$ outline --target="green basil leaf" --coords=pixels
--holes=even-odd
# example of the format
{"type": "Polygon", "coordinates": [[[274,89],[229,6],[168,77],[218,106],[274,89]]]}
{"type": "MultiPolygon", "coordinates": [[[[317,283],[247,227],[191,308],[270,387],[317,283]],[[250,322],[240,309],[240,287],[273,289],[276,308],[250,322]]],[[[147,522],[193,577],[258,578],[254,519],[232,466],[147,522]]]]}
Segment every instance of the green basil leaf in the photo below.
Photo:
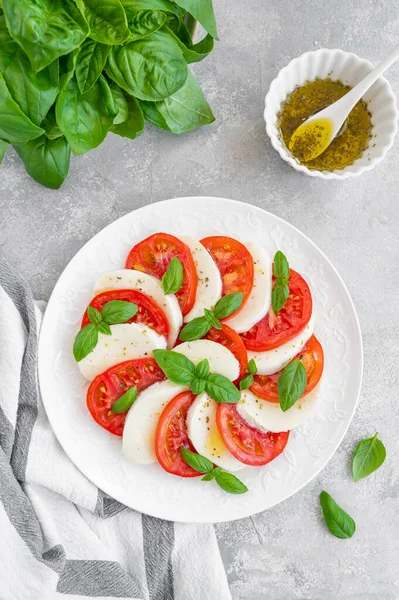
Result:
{"type": "Polygon", "coordinates": [[[216,21],[211,0],[176,0],[176,4],[181,7],[192,15],[214,39],[218,39],[216,21]]]}
{"type": "Polygon", "coordinates": [[[90,29],[90,37],[94,40],[103,44],[116,45],[123,44],[129,37],[129,31],[125,12],[120,0],[76,0],[77,5],[88,22],[90,29]]]}
{"type": "Polygon", "coordinates": [[[211,328],[210,324],[205,317],[197,317],[188,323],[181,331],[179,337],[180,341],[193,341],[199,339],[203,337],[208,333],[211,328]]]}
{"type": "Polygon", "coordinates": [[[0,165],[2,162],[9,145],[9,143],[4,141],[0,139],[0,165]]]}
{"type": "Polygon", "coordinates": [[[212,311],[206,308],[204,310],[204,316],[205,318],[211,326],[211,327],[215,327],[217,329],[222,329],[222,325],[220,321],[217,319],[212,311]]]}
{"type": "Polygon", "coordinates": [[[97,330],[105,335],[112,335],[112,331],[110,327],[106,322],[102,321],[102,322],[97,324],[97,330]]]}
{"type": "Polygon", "coordinates": [[[203,477],[202,476],[201,481],[210,481],[215,478],[218,474],[222,472],[222,469],[219,467],[215,467],[212,471],[208,473],[203,477]]]}
{"type": "Polygon", "coordinates": [[[68,142],[64,136],[54,139],[49,139],[45,134],[40,137],[22,144],[14,144],[14,148],[22,160],[26,170],[31,177],[40,184],[53,189],[58,189],[64,181],[69,171],[71,148],[68,142]]]}
{"type": "Polygon", "coordinates": [[[106,68],[107,75],[129,94],[142,100],[157,101],[162,100],[173,94],[184,85],[187,78],[188,69],[180,48],[168,34],[162,31],[157,31],[142,39],[128,43],[122,46],[113,47],[109,56],[106,68]]]}
{"type": "Polygon", "coordinates": [[[80,48],[76,64],[76,78],[80,92],[83,94],[89,91],[97,81],[105,66],[111,47],[87,38],[80,48]]]}
{"type": "Polygon", "coordinates": [[[164,274],[162,278],[162,286],[165,294],[174,294],[179,291],[182,285],[183,281],[183,266],[181,262],[177,257],[173,257],[170,262],[168,268],[164,274]]]}
{"type": "Polygon", "coordinates": [[[144,115],[145,119],[153,125],[161,129],[165,130],[170,131],[170,130],[164,118],[157,108],[158,103],[152,102],[140,101],[139,103],[144,115]]]}
{"type": "Polygon", "coordinates": [[[320,495],[320,502],[324,518],[327,526],[331,533],[337,538],[344,539],[352,537],[356,530],[356,526],[354,521],[332,498],[327,492],[322,491],[320,495]]]}
{"type": "Polygon", "coordinates": [[[191,451],[181,446],[180,451],[181,456],[186,463],[192,468],[197,471],[201,473],[208,473],[212,471],[214,467],[212,462],[205,457],[201,455],[191,451]]]}
{"type": "Polygon", "coordinates": [[[16,53],[20,51],[20,47],[18,43],[10,36],[6,23],[4,15],[1,12],[0,17],[0,71],[3,72],[12,61],[16,53]]]}
{"type": "Polygon", "coordinates": [[[273,288],[272,293],[272,307],[275,314],[277,315],[278,313],[283,307],[285,303],[289,296],[289,288],[287,284],[284,284],[277,280],[273,288]]]}
{"type": "Polygon", "coordinates": [[[239,385],[240,390],[244,390],[247,389],[252,385],[253,381],[253,375],[251,374],[247,374],[240,380],[239,385]]]}
{"type": "Polygon", "coordinates": [[[87,23],[73,0],[64,0],[58,3],[51,0],[43,0],[32,2],[32,0],[4,0],[4,11],[8,29],[12,37],[22,48],[29,58],[35,72],[40,71],[52,63],[59,57],[68,53],[81,44],[88,34],[89,30],[87,23]]]}
{"type": "Polygon", "coordinates": [[[255,360],[252,358],[248,363],[248,372],[253,375],[257,373],[257,366],[255,360]]]}
{"type": "Polygon", "coordinates": [[[355,451],[352,462],[352,472],[355,481],[358,481],[374,472],[384,463],[386,456],[386,450],[383,443],[378,438],[378,433],[377,433],[371,438],[362,440],[358,445],[355,451]]]}
{"type": "Polygon", "coordinates": [[[124,413],[128,411],[135,401],[137,396],[137,387],[135,386],[130,388],[121,396],[114,402],[111,409],[112,413],[116,414],[120,414],[124,413]]]}
{"type": "Polygon", "coordinates": [[[135,10],[133,11],[125,8],[130,32],[130,41],[141,39],[160,29],[166,21],[167,16],[163,11],[157,10],[135,10]]]}
{"type": "Polygon", "coordinates": [[[90,305],[89,304],[87,311],[89,320],[96,325],[97,325],[102,322],[103,319],[100,311],[90,305]]]}
{"type": "Polygon", "coordinates": [[[112,80],[109,85],[109,86],[113,95],[114,99],[118,112],[113,121],[113,126],[123,123],[127,121],[129,117],[129,109],[127,100],[127,96],[123,90],[116,84],[112,80]]]}
{"type": "Polygon", "coordinates": [[[164,25],[163,30],[167,32],[174,40],[179,46],[187,63],[189,64],[199,62],[208,56],[208,55],[212,50],[214,46],[214,41],[212,37],[208,33],[206,37],[195,45],[191,44],[187,45],[180,40],[179,38],[168,26],[164,25]]]}
{"type": "Polygon", "coordinates": [[[210,373],[206,378],[205,392],[218,403],[236,403],[240,398],[240,394],[238,390],[229,379],[219,374],[214,373],[210,373]]]}
{"type": "Polygon", "coordinates": [[[232,494],[240,494],[248,492],[247,486],[231,473],[223,472],[223,471],[216,474],[216,483],[225,491],[232,494]]]}
{"type": "Polygon", "coordinates": [[[217,319],[221,319],[228,316],[237,310],[241,306],[243,298],[242,292],[238,292],[226,295],[219,300],[216,304],[213,312],[217,319]]]}
{"type": "Polygon", "coordinates": [[[0,138],[11,143],[23,143],[40,136],[44,133],[43,129],[35,125],[21,110],[18,105],[13,99],[7,87],[2,74],[0,74],[0,138]]]}
{"type": "Polygon", "coordinates": [[[77,335],[74,342],[73,349],[73,353],[74,357],[77,362],[81,361],[84,358],[94,349],[97,344],[98,340],[98,332],[96,326],[91,323],[81,329],[77,335]]]}
{"type": "Polygon", "coordinates": [[[192,380],[191,385],[191,391],[194,395],[198,395],[204,392],[205,388],[205,380],[203,379],[196,378],[192,380]]]}
{"type": "Polygon", "coordinates": [[[156,11],[157,10],[172,14],[181,19],[184,15],[184,11],[177,6],[173,3],[168,0],[120,0],[123,6],[127,15],[134,12],[143,10],[156,11]]]}
{"type": "Polygon", "coordinates": [[[56,139],[63,136],[63,135],[59,128],[56,121],[55,112],[55,105],[53,105],[41,123],[41,127],[45,129],[45,134],[47,138],[51,140],[56,139]]]}
{"type": "Polygon", "coordinates": [[[169,350],[157,349],[153,351],[154,359],[165,374],[168,379],[177,384],[185,385],[189,385],[195,377],[195,365],[185,356],[177,352],[171,351],[169,350]]]}
{"type": "Polygon", "coordinates": [[[75,73],[79,52],[80,48],[76,48],[66,55],[59,58],[60,80],[60,89],[63,90],[67,85],[74,75],[75,73]]]}
{"type": "MultiPolygon", "coordinates": [[[[145,125],[143,113],[137,100],[132,96],[127,96],[126,102],[127,108],[127,118],[120,123],[114,123],[110,130],[113,133],[125,138],[134,139],[143,132],[145,125]]],[[[118,98],[116,100],[119,110],[119,112],[116,119],[121,118],[124,113],[122,112],[120,104],[118,104],[118,98]]]]}
{"type": "Polygon", "coordinates": [[[106,303],[103,307],[101,313],[102,319],[109,325],[113,324],[117,324],[124,323],[128,321],[135,316],[138,311],[138,307],[135,303],[119,300],[113,300],[106,303]]]}
{"type": "Polygon", "coordinates": [[[195,370],[195,374],[197,378],[201,379],[205,378],[208,374],[210,369],[209,362],[207,358],[201,360],[196,366],[195,370]]]}
{"type": "Polygon", "coordinates": [[[283,412],[287,411],[303,394],[306,388],[307,378],[306,369],[300,360],[294,360],[286,366],[279,376],[277,384],[279,401],[281,408],[283,412]]]}
{"type": "Polygon", "coordinates": [[[98,80],[86,94],[81,95],[75,77],[71,78],[67,85],[61,92],[56,103],[56,115],[58,126],[68,140],[75,155],[84,153],[100,145],[105,138],[117,113],[117,109],[111,92],[105,78],[101,75],[98,80]],[[110,103],[110,95],[113,99],[110,103]],[[116,107],[112,110],[112,104],[116,107]]]}
{"type": "Polygon", "coordinates": [[[290,274],[290,269],[289,264],[286,257],[281,251],[277,251],[274,257],[274,268],[273,272],[276,279],[283,279],[288,281],[290,274]]]}

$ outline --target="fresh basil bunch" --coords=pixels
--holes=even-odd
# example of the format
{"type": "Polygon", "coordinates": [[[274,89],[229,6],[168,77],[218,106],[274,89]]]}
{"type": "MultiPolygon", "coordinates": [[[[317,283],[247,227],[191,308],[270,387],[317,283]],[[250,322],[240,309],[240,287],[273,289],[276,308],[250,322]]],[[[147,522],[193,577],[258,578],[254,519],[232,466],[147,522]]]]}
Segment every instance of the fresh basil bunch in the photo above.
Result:
{"type": "Polygon", "coordinates": [[[55,3],[51,0],[0,0],[0,164],[10,143],[22,159],[29,175],[38,182],[50,188],[59,188],[68,174],[71,151],[75,156],[84,153],[100,145],[109,131],[126,138],[134,139],[144,131],[145,120],[160,128],[179,134],[214,121],[214,117],[198,83],[187,65],[202,60],[210,53],[217,35],[216,24],[211,0],[67,0],[55,3]],[[208,33],[199,43],[193,45],[188,24],[198,21],[208,33]]]}

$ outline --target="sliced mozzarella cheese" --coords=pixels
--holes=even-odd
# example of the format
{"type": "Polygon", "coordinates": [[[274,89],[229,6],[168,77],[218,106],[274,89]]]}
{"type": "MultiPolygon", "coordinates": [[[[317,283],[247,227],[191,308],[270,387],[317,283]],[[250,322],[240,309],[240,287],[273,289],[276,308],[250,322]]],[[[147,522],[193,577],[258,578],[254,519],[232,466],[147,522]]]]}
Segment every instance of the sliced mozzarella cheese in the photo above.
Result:
{"type": "Polygon", "coordinates": [[[240,369],[239,363],[232,353],[224,346],[218,343],[208,340],[197,340],[195,341],[182,343],[175,348],[175,351],[186,356],[196,365],[202,360],[207,358],[209,362],[210,372],[220,374],[233,381],[238,378],[240,369]]]}
{"type": "Polygon", "coordinates": [[[271,304],[272,282],[272,261],[268,253],[261,245],[249,243],[245,245],[253,257],[254,265],[254,281],[250,296],[244,306],[237,315],[230,319],[226,319],[228,325],[234,329],[237,333],[243,333],[249,330],[267,314],[271,304]]]}
{"type": "Polygon", "coordinates": [[[105,273],[95,282],[95,294],[116,289],[133,289],[138,290],[149,296],[156,302],[166,315],[169,325],[168,348],[173,348],[182,325],[182,314],[177,300],[175,295],[165,295],[160,280],[150,275],[136,270],[123,269],[105,273]]]}
{"type": "Polygon", "coordinates": [[[301,350],[312,335],[314,330],[314,321],[312,316],[309,322],[299,335],[289,341],[274,349],[263,352],[254,352],[248,351],[248,360],[254,359],[257,367],[257,373],[261,375],[271,375],[283,369],[301,350]]]}
{"type": "Polygon", "coordinates": [[[123,431],[122,448],[123,455],[128,459],[140,464],[148,464],[156,462],[155,445],[155,434],[160,415],[167,404],[178,394],[189,389],[188,387],[180,385],[176,385],[169,381],[163,381],[152,385],[138,395],[137,399],[130,409],[127,415],[123,431]]]}
{"type": "Polygon", "coordinates": [[[179,236],[179,239],[183,242],[190,248],[196,268],[197,274],[197,289],[195,302],[193,307],[188,314],[184,315],[184,321],[188,322],[197,317],[204,316],[204,308],[212,309],[216,303],[221,297],[222,293],[222,282],[219,270],[216,265],[213,259],[204,246],[198,241],[188,236],[179,236]]]}
{"type": "Polygon", "coordinates": [[[166,348],[166,340],[164,336],[160,336],[153,330],[148,327],[138,323],[125,323],[110,326],[112,335],[98,334],[98,341],[96,347],[83,359],[78,364],[80,370],[83,376],[89,380],[93,380],[97,375],[105,371],[110,367],[124,361],[143,357],[150,356],[153,350],[159,348],[166,348]]]}
{"type": "Polygon", "coordinates": [[[241,398],[237,405],[237,410],[242,417],[248,424],[265,432],[269,431],[274,432],[288,431],[300,425],[308,419],[312,413],[318,397],[319,385],[311,392],[301,398],[290,408],[285,412],[282,411],[279,403],[270,402],[257,397],[249,390],[241,391],[241,398]]]}
{"type": "Polygon", "coordinates": [[[245,466],[232,455],[225,445],[217,427],[216,418],[217,403],[204,392],[197,397],[188,412],[187,421],[188,434],[191,441],[197,452],[210,460],[215,464],[228,471],[237,471],[241,469],[245,466]]]}

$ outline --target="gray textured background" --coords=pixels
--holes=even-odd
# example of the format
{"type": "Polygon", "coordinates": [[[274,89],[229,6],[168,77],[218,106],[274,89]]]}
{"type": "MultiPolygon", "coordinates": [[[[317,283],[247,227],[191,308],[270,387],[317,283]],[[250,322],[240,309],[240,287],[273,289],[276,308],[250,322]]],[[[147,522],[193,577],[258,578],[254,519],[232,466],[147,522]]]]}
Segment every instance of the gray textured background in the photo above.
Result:
{"type": "MultiPolygon", "coordinates": [[[[397,0],[305,0],[295,3],[290,0],[252,0],[246,2],[214,0],[221,40],[211,57],[194,68],[218,119],[214,125],[178,138],[150,127],[135,143],[111,135],[100,148],[72,161],[70,177],[59,192],[40,187],[27,177],[16,155],[10,150],[0,171],[0,251],[29,279],[37,298],[47,299],[59,275],[76,251],[105,225],[133,209],[166,198],[185,195],[211,195],[235,198],[265,208],[291,222],[314,240],[338,268],[349,289],[359,313],[364,338],[365,374],[360,406],[342,446],[320,476],[297,495],[265,513],[237,522],[218,525],[217,531],[234,599],[313,600],[397,600],[399,596],[399,486],[398,435],[399,417],[398,344],[399,184],[399,138],[383,163],[373,171],[353,180],[327,182],[302,176],[286,165],[272,148],[266,136],[262,116],[264,97],[274,76],[290,59],[317,47],[344,48],[376,63],[399,39],[399,5],[397,0]],[[349,466],[351,453],[358,440],[377,431],[387,447],[387,461],[378,473],[356,484],[351,481],[349,466]],[[321,520],[317,495],[324,488],[356,519],[357,531],[352,540],[338,540],[329,535],[321,520]]],[[[399,90],[399,65],[393,66],[387,74],[396,94],[399,90]]]]}

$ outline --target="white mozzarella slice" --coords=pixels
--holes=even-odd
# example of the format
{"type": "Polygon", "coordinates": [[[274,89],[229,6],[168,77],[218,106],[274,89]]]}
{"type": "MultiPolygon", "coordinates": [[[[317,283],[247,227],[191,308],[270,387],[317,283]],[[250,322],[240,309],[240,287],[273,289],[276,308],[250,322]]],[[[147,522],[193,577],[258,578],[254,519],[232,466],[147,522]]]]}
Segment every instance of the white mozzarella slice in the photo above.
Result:
{"type": "Polygon", "coordinates": [[[225,445],[217,427],[216,418],[217,403],[204,392],[197,397],[188,411],[187,420],[188,435],[196,451],[210,460],[215,464],[226,470],[234,472],[244,468],[245,465],[236,459],[230,452],[225,445]]]}
{"type": "Polygon", "coordinates": [[[314,320],[312,315],[311,319],[298,336],[274,349],[263,352],[256,352],[248,351],[248,360],[254,359],[257,367],[257,373],[260,375],[271,375],[283,369],[301,350],[312,335],[314,330],[314,320]]]}
{"type": "Polygon", "coordinates": [[[217,301],[221,298],[222,292],[222,281],[219,270],[216,265],[213,259],[204,246],[198,241],[188,236],[179,236],[179,239],[190,248],[196,268],[197,276],[197,289],[195,302],[193,307],[188,314],[184,315],[184,322],[188,322],[195,318],[203,316],[205,308],[212,310],[217,301]]]}
{"type": "Polygon", "coordinates": [[[136,270],[126,269],[106,272],[95,282],[95,294],[116,289],[133,289],[138,290],[149,296],[156,302],[166,315],[169,325],[168,348],[173,348],[183,322],[180,308],[175,295],[165,295],[160,280],[150,275],[136,270]]]}
{"type": "Polygon", "coordinates": [[[135,402],[130,409],[127,415],[123,431],[122,448],[123,455],[128,459],[140,464],[148,464],[156,462],[155,445],[155,438],[156,430],[160,415],[167,404],[177,395],[189,389],[187,386],[177,385],[167,380],[152,385],[139,394],[135,402]]]}
{"type": "Polygon", "coordinates": [[[220,374],[233,381],[238,378],[240,369],[239,363],[232,353],[224,346],[218,343],[208,340],[200,340],[182,343],[175,348],[176,352],[183,354],[187,357],[196,365],[202,360],[206,358],[209,360],[210,372],[220,374]]]}
{"type": "Polygon", "coordinates": [[[294,405],[285,412],[282,411],[279,403],[270,402],[257,397],[249,390],[241,391],[241,398],[237,405],[238,412],[245,421],[251,426],[259,429],[265,432],[280,432],[290,430],[302,424],[309,418],[313,411],[318,397],[319,387],[318,386],[308,394],[299,399],[294,405]]]}
{"type": "Polygon", "coordinates": [[[253,257],[254,265],[254,281],[250,296],[244,306],[237,315],[230,319],[226,319],[227,324],[239,333],[243,333],[249,330],[265,316],[269,310],[271,304],[272,282],[272,261],[268,253],[262,245],[249,243],[245,245],[253,257]]]}
{"type": "Polygon", "coordinates": [[[164,336],[160,336],[153,330],[148,327],[138,323],[125,323],[110,326],[112,335],[98,334],[98,342],[94,349],[84,358],[78,362],[79,369],[84,377],[89,380],[93,380],[98,375],[118,363],[133,359],[151,356],[152,351],[158,348],[166,349],[166,340],[164,336]]]}

